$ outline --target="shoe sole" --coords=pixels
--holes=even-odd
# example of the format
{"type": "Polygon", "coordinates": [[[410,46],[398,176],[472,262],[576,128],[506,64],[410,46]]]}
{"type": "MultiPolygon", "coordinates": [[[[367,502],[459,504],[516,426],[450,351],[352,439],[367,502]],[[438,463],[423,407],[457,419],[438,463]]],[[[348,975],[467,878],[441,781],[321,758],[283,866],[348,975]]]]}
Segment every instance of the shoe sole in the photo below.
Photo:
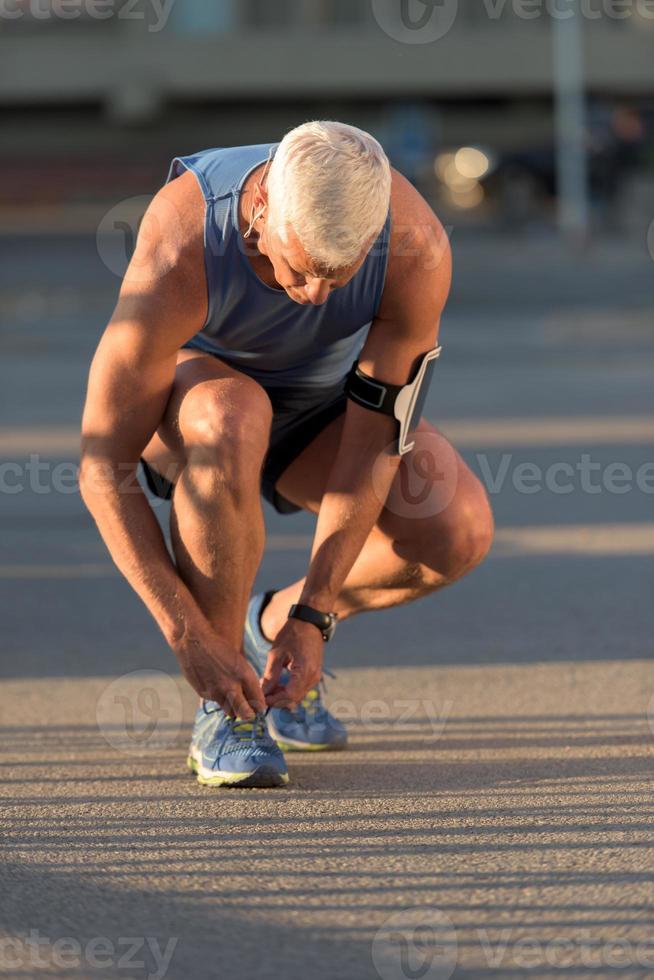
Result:
{"type": "Polygon", "coordinates": [[[309,743],[285,738],[279,734],[269,716],[267,720],[269,733],[276,742],[280,749],[285,752],[311,752],[334,751],[343,751],[347,746],[347,739],[339,743],[309,743]]]}
{"type": "Polygon", "coordinates": [[[288,773],[280,773],[271,767],[261,766],[252,772],[244,773],[230,773],[212,771],[211,775],[206,775],[201,766],[193,756],[189,755],[187,759],[187,768],[196,775],[197,782],[203,786],[232,788],[278,788],[287,785],[289,781],[288,773]]]}

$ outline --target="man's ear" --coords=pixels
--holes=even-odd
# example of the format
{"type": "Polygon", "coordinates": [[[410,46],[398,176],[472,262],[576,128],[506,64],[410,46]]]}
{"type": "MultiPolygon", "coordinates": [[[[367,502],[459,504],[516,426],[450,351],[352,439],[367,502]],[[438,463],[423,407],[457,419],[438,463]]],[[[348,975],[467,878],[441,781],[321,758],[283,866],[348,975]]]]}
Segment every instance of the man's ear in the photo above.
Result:
{"type": "Polygon", "coordinates": [[[268,195],[267,188],[261,186],[261,184],[257,183],[254,189],[253,199],[255,208],[257,211],[267,206],[268,202],[268,195]]]}

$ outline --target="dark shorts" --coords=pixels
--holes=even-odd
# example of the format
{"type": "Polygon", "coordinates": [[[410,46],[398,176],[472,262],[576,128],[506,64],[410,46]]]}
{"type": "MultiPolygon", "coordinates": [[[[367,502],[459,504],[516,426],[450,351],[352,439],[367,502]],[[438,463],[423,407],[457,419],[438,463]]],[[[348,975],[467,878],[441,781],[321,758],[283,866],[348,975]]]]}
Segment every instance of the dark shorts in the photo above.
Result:
{"type": "MultiPolygon", "coordinates": [[[[273,418],[270,442],[262,473],[261,486],[262,495],[279,513],[288,514],[297,512],[301,509],[284,498],[275,490],[276,483],[287,468],[333,420],[342,415],[346,408],[345,379],[337,385],[329,388],[266,388],[273,407],[273,418]]],[[[142,460],[143,471],[149,490],[160,499],[171,499],[174,486],[142,460]]]]}

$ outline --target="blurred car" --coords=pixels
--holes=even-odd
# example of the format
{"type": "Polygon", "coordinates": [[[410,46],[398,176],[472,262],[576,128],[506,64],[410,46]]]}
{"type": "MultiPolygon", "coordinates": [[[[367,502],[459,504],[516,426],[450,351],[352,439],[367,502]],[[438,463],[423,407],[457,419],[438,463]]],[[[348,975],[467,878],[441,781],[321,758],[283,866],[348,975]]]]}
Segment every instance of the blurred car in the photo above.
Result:
{"type": "MultiPolygon", "coordinates": [[[[626,177],[642,163],[650,151],[654,137],[654,114],[629,108],[607,109],[594,107],[589,111],[587,135],[589,196],[595,213],[601,223],[611,222],[613,209],[626,177]]],[[[557,170],[556,147],[554,142],[502,154],[480,179],[480,185],[486,195],[497,203],[503,222],[512,226],[520,225],[539,217],[551,207],[556,197],[557,187],[557,170]]]]}

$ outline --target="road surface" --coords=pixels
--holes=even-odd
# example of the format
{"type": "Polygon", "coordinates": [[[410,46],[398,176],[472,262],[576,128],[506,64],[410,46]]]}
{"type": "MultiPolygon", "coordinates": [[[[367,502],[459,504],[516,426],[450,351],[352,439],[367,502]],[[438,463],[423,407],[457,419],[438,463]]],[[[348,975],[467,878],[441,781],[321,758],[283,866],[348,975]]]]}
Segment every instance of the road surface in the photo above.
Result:
{"type": "MultiPolygon", "coordinates": [[[[99,259],[92,240],[12,238],[3,245],[0,471],[2,638],[0,819],[4,843],[0,893],[0,971],[9,976],[223,978],[389,980],[447,978],[651,977],[654,973],[654,863],[651,815],[654,731],[652,620],[654,530],[653,263],[644,245],[601,242],[586,256],[563,256],[553,241],[471,240],[453,236],[456,282],[442,333],[444,351],[426,411],[459,445],[489,489],[498,524],[497,544],[484,566],[457,586],[414,606],[364,617],[343,626],[329,652],[329,700],[350,723],[351,745],[345,754],[290,755],[291,785],[280,791],[214,791],[200,788],[183,767],[194,702],[154,625],[112,566],[74,488],[77,428],[89,359],[115,296],[117,280],[99,259]]],[[[269,545],[258,582],[273,588],[303,574],[313,525],[307,514],[284,519],[267,511],[269,545]]]]}

